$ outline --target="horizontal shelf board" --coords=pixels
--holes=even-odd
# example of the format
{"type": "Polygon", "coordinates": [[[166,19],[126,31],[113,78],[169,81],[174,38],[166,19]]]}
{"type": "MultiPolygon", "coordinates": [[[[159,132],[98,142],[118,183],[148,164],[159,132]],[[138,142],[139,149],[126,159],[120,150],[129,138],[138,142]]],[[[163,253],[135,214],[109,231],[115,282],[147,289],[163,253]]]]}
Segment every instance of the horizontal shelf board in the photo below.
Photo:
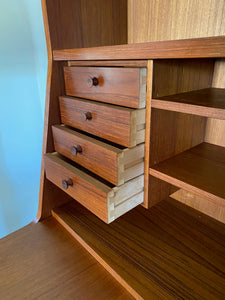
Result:
{"type": "Polygon", "coordinates": [[[221,205],[225,205],[225,148],[211,144],[203,143],[182,153],[151,167],[149,171],[150,175],[158,178],[178,187],[207,198],[221,205]]]}
{"type": "Polygon", "coordinates": [[[155,108],[185,113],[214,118],[221,119],[225,119],[225,89],[219,88],[206,88],[208,89],[203,89],[172,95],[156,98],[152,99],[151,103],[151,107],[155,108]]]}
{"type": "Polygon", "coordinates": [[[149,210],[140,207],[128,213],[109,225],[105,224],[75,201],[70,202],[61,207],[54,209],[53,216],[122,284],[137,298],[148,299],[152,298],[169,299],[179,298],[186,299],[200,299],[225,298],[225,273],[225,225],[214,220],[172,199],[168,199],[159,203],[149,210]]]}
{"type": "Polygon", "coordinates": [[[53,50],[53,60],[120,60],[153,59],[176,58],[196,58],[219,57],[225,57],[225,36],[218,36],[216,37],[211,37],[192,39],[188,39],[169,41],[163,41],[131,44],[108,46],[85,48],[53,50]]]}

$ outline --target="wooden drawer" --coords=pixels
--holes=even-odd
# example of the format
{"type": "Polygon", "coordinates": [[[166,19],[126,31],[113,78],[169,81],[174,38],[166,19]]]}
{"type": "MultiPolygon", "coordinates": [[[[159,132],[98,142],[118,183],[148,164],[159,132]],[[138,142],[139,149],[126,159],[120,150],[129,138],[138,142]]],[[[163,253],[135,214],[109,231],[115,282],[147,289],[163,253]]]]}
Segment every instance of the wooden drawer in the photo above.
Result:
{"type": "Polygon", "coordinates": [[[146,75],[147,73],[146,68],[133,68],[111,67],[64,67],[65,87],[67,95],[91,99],[113,104],[135,108],[144,108],[146,101],[146,75]]]}
{"type": "Polygon", "coordinates": [[[54,140],[55,150],[65,156],[115,185],[120,185],[135,177],[144,173],[144,143],[130,149],[129,148],[115,147],[113,146],[72,130],[62,125],[57,125],[52,127],[54,140]]]}
{"type": "Polygon", "coordinates": [[[88,209],[105,222],[109,223],[143,202],[143,195],[144,175],[137,177],[118,187],[111,186],[92,177],[69,163],[66,160],[56,153],[52,154],[46,154],[44,157],[46,178],[52,182],[88,209]]]}
{"type": "Polygon", "coordinates": [[[60,110],[62,123],[93,134],[102,138],[127,147],[132,147],[145,141],[145,109],[132,109],[91,101],[68,97],[60,97],[60,110]]]}

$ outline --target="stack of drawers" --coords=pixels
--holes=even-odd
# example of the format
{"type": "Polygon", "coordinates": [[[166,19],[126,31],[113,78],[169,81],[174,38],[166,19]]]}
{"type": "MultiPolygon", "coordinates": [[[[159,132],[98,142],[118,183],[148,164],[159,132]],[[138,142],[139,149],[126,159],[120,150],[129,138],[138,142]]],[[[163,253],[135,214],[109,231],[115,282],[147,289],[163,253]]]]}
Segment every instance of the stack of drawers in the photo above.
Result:
{"type": "Polygon", "coordinates": [[[55,152],[45,155],[45,172],[48,179],[108,224],[120,216],[143,202],[144,180],[145,122],[146,87],[146,68],[106,67],[89,67],[85,66],[79,67],[68,66],[64,67],[65,89],[66,96],[59,97],[61,121],[64,124],[52,126],[55,152]]]}

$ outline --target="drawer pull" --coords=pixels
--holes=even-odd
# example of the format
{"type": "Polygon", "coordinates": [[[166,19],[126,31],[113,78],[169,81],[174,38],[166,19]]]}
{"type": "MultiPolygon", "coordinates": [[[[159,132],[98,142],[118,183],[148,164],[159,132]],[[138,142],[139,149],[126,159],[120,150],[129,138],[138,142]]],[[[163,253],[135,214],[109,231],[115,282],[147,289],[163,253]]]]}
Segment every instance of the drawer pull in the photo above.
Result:
{"type": "Polygon", "coordinates": [[[71,154],[74,156],[76,156],[77,153],[82,153],[82,147],[79,145],[75,146],[71,146],[70,151],[71,149],[71,154]]]}
{"type": "Polygon", "coordinates": [[[99,81],[97,77],[88,77],[87,82],[88,87],[97,86],[99,85],[99,81]]]}
{"type": "Polygon", "coordinates": [[[92,116],[91,112],[82,112],[81,115],[81,119],[82,121],[91,120],[92,118],[92,116]]]}
{"type": "Polygon", "coordinates": [[[62,180],[62,186],[64,189],[68,189],[69,186],[73,186],[73,182],[71,178],[70,178],[66,180],[62,180]]]}

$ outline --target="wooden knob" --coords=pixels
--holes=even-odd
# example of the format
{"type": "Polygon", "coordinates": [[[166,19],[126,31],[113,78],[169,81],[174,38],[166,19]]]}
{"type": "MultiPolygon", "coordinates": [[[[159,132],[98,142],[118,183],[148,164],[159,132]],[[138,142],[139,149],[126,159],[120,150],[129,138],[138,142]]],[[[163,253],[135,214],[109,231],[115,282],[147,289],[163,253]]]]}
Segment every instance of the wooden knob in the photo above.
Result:
{"type": "Polygon", "coordinates": [[[82,111],[81,116],[82,121],[91,120],[92,119],[92,115],[91,112],[83,112],[82,111]]]}
{"type": "Polygon", "coordinates": [[[75,146],[71,146],[70,151],[71,149],[71,154],[74,156],[76,156],[77,153],[81,153],[82,151],[82,147],[79,145],[75,146]]]}
{"type": "Polygon", "coordinates": [[[62,180],[62,185],[64,189],[68,189],[69,186],[73,186],[73,182],[71,178],[70,178],[66,180],[62,180]]]}
{"type": "Polygon", "coordinates": [[[97,77],[88,77],[87,81],[87,85],[90,87],[99,85],[99,81],[97,77]]]}

